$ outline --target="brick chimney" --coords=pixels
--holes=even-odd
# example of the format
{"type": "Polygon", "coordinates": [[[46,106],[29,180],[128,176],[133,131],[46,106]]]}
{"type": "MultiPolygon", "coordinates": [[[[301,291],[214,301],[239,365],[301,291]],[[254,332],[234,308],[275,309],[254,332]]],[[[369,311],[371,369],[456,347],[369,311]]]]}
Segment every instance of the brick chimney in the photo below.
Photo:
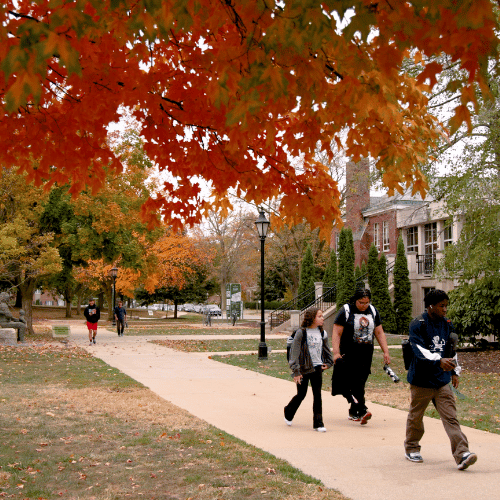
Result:
{"type": "Polygon", "coordinates": [[[365,230],[366,225],[361,212],[368,207],[370,203],[369,160],[363,157],[357,164],[351,161],[347,163],[346,170],[346,226],[352,229],[353,235],[355,256],[355,265],[360,265],[363,260],[367,261],[369,245],[369,237],[365,230]]]}

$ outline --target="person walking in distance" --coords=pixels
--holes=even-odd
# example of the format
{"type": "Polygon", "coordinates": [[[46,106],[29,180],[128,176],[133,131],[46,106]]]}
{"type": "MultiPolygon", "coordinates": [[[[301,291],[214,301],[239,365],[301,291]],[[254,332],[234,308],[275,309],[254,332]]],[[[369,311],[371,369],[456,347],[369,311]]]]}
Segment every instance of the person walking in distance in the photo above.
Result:
{"type": "Polygon", "coordinates": [[[95,303],[94,299],[90,299],[88,305],[84,311],[84,315],[87,321],[87,325],[89,337],[89,345],[96,344],[97,325],[100,318],[100,309],[95,303]]]}
{"type": "Polygon", "coordinates": [[[323,329],[324,318],[322,311],[316,308],[312,308],[305,311],[301,328],[295,332],[291,349],[289,363],[294,381],[297,387],[297,393],[284,409],[284,416],[286,424],[290,426],[297,410],[304,399],[310,382],[313,394],[313,428],[319,432],[326,432],[323,420],[322,411],[322,397],[321,393],[322,383],[322,372],[334,365],[328,342],[328,336],[323,329]]]}
{"type": "Polygon", "coordinates": [[[438,412],[451,444],[452,453],[459,470],[465,470],[477,461],[477,455],[470,452],[467,438],[463,433],[457,419],[455,398],[450,385],[450,380],[456,389],[459,383],[459,375],[461,371],[455,351],[455,342],[451,323],[446,317],[449,298],[445,291],[436,289],[428,292],[424,299],[426,311],[409,324],[409,340],[413,354],[409,368],[407,378],[410,385],[410,407],[406,423],[405,457],[412,462],[422,462],[420,441],[424,433],[423,419],[425,410],[432,401],[438,412]]]}
{"type": "Polygon", "coordinates": [[[127,314],[126,311],[125,307],[123,307],[123,302],[119,301],[117,306],[115,307],[114,312],[115,320],[116,320],[118,336],[123,336],[125,327],[127,314]]]}

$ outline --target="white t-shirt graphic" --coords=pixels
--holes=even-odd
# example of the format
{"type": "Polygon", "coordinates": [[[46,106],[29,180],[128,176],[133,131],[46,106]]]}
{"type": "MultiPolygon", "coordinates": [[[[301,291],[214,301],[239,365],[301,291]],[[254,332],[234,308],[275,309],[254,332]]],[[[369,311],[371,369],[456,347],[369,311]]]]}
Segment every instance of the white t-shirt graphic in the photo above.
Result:
{"type": "Polygon", "coordinates": [[[373,344],[373,334],[375,326],[373,317],[371,314],[357,313],[354,316],[354,334],[353,338],[354,342],[361,344],[373,344]]]}

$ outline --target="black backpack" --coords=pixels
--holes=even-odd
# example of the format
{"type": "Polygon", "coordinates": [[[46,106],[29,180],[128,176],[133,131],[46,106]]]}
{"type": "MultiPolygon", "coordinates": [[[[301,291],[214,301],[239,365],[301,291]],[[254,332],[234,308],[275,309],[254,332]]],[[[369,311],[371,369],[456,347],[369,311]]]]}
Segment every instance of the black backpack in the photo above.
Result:
{"type": "MultiPolygon", "coordinates": [[[[405,370],[409,370],[412,361],[414,356],[412,348],[409,339],[404,339],[401,344],[402,348],[402,353],[404,362],[405,370]]],[[[426,332],[426,328],[425,321],[421,315],[416,318],[421,324],[422,333],[425,334],[426,332]]]]}

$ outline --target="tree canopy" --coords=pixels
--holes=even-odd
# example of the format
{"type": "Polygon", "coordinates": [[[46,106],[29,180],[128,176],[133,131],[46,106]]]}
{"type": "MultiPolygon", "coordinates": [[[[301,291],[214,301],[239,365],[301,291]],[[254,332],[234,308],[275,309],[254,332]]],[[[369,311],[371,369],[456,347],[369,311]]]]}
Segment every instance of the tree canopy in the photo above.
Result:
{"type": "Polygon", "coordinates": [[[255,204],[279,196],[281,211],[292,224],[305,218],[328,231],[332,221],[340,219],[338,186],[316,155],[317,148],[332,158],[331,143],[341,146],[356,162],[361,155],[373,157],[389,192],[409,183],[422,192],[427,185],[417,165],[427,156],[428,147],[441,133],[440,125],[427,110],[425,91],[431,89],[443,67],[431,57],[446,53],[462,70],[448,84],[462,94],[451,121],[454,128],[471,119],[467,104],[475,99],[473,87],[476,82],[486,95],[485,74],[497,71],[498,45],[496,5],[489,0],[389,1],[354,0],[343,2],[236,0],[229,2],[177,0],[78,0],[71,2],[48,0],[8,0],[0,5],[0,160],[7,166],[19,167],[39,183],[71,183],[74,194],[89,186],[96,192],[104,183],[106,167],[121,172],[122,162],[106,141],[108,124],[119,120],[121,109],[129,108],[140,125],[147,156],[170,175],[161,194],[149,198],[143,207],[143,215],[155,224],[158,211],[174,229],[197,221],[209,207],[224,212],[232,207],[227,195],[231,190],[255,204]],[[416,78],[401,71],[403,61],[411,56],[423,69],[416,78]],[[204,195],[203,184],[208,183],[211,199],[204,195]],[[30,158],[41,159],[35,169],[30,158]],[[301,157],[300,168],[292,159],[301,157]]]}

